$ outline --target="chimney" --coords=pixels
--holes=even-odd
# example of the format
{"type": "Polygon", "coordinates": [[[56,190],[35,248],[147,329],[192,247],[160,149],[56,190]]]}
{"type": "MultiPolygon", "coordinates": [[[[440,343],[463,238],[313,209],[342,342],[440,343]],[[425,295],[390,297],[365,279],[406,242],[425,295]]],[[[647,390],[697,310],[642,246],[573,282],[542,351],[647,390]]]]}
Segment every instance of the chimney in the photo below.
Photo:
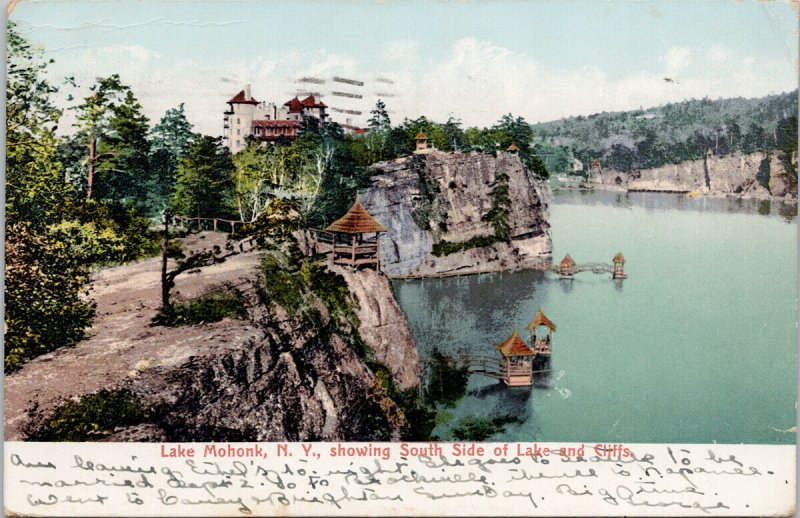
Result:
{"type": "Polygon", "coordinates": [[[244,87],[244,92],[245,100],[249,100],[252,99],[251,94],[251,86],[248,82],[244,87]]]}

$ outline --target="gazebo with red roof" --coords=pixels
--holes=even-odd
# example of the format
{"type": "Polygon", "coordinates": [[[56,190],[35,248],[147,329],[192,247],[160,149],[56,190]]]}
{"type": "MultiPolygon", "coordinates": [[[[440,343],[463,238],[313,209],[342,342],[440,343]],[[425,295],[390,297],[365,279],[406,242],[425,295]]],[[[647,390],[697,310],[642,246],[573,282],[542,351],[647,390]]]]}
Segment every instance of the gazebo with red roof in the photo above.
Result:
{"type": "Polygon", "coordinates": [[[574,260],[573,260],[568,253],[562,260],[559,265],[559,273],[564,276],[571,276],[575,274],[575,268],[576,264],[574,260]]]}
{"type": "Polygon", "coordinates": [[[365,210],[357,194],[355,202],[345,215],[324,229],[333,235],[332,259],[334,264],[346,265],[354,269],[366,265],[374,265],[376,270],[380,270],[379,234],[387,231],[385,227],[378,222],[365,210]]]}
{"type": "Polygon", "coordinates": [[[624,279],[628,277],[624,272],[624,265],[625,261],[624,257],[620,251],[613,257],[612,261],[614,265],[614,271],[612,277],[614,279],[624,279]]]}
{"type": "Polygon", "coordinates": [[[540,307],[534,318],[527,327],[531,334],[531,342],[533,347],[533,351],[538,355],[542,355],[549,356],[552,351],[551,347],[552,333],[556,331],[556,326],[544,313],[540,307]],[[546,335],[538,335],[542,327],[546,329],[546,335]]]}
{"type": "Polygon", "coordinates": [[[537,354],[521,338],[516,330],[515,330],[510,337],[503,342],[496,345],[496,349],[500,352],[503,358],[503,381],[509,386],[530,386],[533,382],[533,377],[532,358],[537,354]]]}
{"type": "Polygon", "coordinates": [[[421,129],[415,138],[416,146],[416,151],[424,151],[428,149],[428,139],[425,133],[421,129]]]}

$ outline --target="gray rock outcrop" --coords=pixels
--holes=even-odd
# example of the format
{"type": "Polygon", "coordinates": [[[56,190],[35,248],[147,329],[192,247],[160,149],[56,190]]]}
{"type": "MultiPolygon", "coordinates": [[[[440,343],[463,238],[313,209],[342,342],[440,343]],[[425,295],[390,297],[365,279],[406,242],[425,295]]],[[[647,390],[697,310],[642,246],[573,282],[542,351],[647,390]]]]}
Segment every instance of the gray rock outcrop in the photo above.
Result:
{"type": "Polygon", "coordinates": [[[358,303],[359,334],[375,353],[376,359],[389,368],[398,386],[402,390],[419,385],[419,373],[420,367],[418,351],[407,321],[405,315],[393,295],[391,286],[387,277],[373,270],[366,269],[355,272],[346,268],[336,266],[332,269],[342,275],[358,303]]]}
{"type": "Polygon", "coordinates": [[[749,154],[738,154],[719,156],[711,154],[700,160],[685,161],[678,164],[670,164],[650,169],[644,169],[631,173],[608,170],[593,178],[595,183],[628,190],[648,191],[683,192],[696,191],[703,194],[733,196],[749,198],[772,198],[797,199],[797,178],[788,171],[780,152],[765,153],[756,152],[749,154]],[[769,180],[765,181],[768,173],[769,180]]]}
{"type": "Polygon", "coordinates": [[[362,201],[369,212],[389,230],[381,239],[382,270],[391,277],[418,277],[475,273],[530,268],[544,268],[550,261],[551,246],[546,199],[546,187],[531,177],[516,154],[499,152],[496,157],[489,154],[432,152],[426,155],[398,159],[373,165],[372,185],[362,195],[362,201]],[[508,175],[510,239],[437,257],[432,252],[436,242],[462,243],[474,238],[495,235],[492,225],[482,219],[492,207],[492,189],[497,176],[502,172],[508,175]],[[419,167],[425,168],[422,172],[431,185],[422,185],[419,167]],[[419,210],[424,203],[427,210],[419,210]]]}

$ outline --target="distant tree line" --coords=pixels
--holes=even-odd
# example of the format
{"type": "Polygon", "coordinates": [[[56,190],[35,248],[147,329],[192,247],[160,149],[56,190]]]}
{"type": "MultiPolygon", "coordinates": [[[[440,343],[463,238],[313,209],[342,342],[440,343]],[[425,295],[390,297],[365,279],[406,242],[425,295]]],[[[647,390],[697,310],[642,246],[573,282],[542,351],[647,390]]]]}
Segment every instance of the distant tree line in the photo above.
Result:
{"type": "Polygon", "coordinates": [[[710,150],[717,155],[760,151],[781,150],[789,155],[796,149],[797,131],[798,91],[754,99],[741,98],[712,100],[707,98],[667,104],[656,108],[623,112],[605,112],[588,116],[574,117],[533,125],[538,137],[534,146],[555,157],[561,149],[561,157],[556,156],[553,170],[566,171],[563,153],[570,153],[587,167],[596,159],[605,167],[626,171],[636,169],[648,168],[700,158],[710,150]]]}

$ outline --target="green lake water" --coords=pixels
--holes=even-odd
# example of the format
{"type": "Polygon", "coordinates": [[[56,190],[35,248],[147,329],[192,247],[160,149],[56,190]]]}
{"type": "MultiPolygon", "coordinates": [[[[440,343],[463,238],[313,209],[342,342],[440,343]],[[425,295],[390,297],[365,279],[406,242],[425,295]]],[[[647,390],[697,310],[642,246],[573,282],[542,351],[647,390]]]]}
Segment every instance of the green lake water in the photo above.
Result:
{"type": "Polygon", "coordinates": [[[657,193],[567,193],[553,196],[549,208],[555,262],[568,253],[578,262],[608,262],[618,250],[625,255],[628,279],[615,283],[608,274],[580,273],[572,280],[563,280],[551,273],[525,271],[438,279],[395,281],[393,286],[416,339],[421,356],[428,356],[434,347],[447,354],[474,353],[498,355],[493,346],[517,330],[527,339],[526,327],[540,306],[557,326],[549,375],[534,388],[510,389],[492,379],[472,374],[465,396],[433,432],[443,439],[450,439],[447,428],[465,416],[493,417],[513,415],[521,419],[489,440],[522,441],[737,443],[793,444],[797,433],[784,431],[796,425],[797,363],[797,243],[796,206],[722,199],[697,199],[657,193]]]}

